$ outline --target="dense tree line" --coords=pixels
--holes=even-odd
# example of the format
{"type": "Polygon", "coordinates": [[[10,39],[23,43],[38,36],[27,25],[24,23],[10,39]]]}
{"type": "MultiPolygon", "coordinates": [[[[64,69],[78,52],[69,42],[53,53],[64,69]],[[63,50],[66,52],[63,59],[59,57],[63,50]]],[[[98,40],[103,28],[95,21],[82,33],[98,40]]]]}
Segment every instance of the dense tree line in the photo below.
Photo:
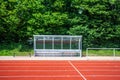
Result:
{"type": "Polygon", "coordinates": [[[0,42],[24,42],[34,35],[37,34],[45,34],[50,35],[48,34],[57,35],[82,35],[83,37],[83,44],[84,48],[87,47],[120,47],[120,0],[0,0],[0,42]]]}

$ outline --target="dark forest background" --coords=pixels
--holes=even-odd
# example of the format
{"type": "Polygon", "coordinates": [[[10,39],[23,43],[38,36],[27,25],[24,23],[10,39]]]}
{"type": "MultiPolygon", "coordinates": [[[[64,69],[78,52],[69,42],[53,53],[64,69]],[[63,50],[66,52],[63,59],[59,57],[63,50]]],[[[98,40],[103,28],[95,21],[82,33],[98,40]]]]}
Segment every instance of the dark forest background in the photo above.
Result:
{"type": "Polygon", "coordinates": [[[120,47],[120,0],[0,0],[0,44],[3,43],[25,43],[31,38],[33,38],[33,35],[43,35],[41,34],[48,35],[82,35],[83,37],[83,48],[92,47],[120,47]]]}

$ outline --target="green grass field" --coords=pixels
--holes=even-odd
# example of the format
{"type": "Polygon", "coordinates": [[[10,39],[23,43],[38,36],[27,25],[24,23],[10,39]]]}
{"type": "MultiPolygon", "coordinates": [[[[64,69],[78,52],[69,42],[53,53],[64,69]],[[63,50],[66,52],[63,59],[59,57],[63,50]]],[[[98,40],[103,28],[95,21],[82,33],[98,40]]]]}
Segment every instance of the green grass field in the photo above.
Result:
{"type": "Polygon", "coordinates": [[[14,56],[12,55],[21,56],[29,56],[29,54],[33,54],[33,50],[32,46],[30,46],[20,43],[15,43],[5,44],[6,43],[0,45],[0,56],[14,56]]]}
{"type": "MultiPolygon", "coordinates": [[[[27,45],[20,43],[15,43],[5,44],[6,43],[0,45],[0,56],[15,56],[13,55],[20,56],[30,56],[30,53],[32,56],[34,52],[33,49],[33,45],[27,45]]],[[[89,53],[88,56],[113,56],[113,50],[89,50],[88,53],[89,53]]],[[[120,49],[119,49],[115,51],[116,55],[116,56],[120,56],[120,49]]],[[[85,56],[86,56],[86,50],[83,50],[82,55],[85,56]]]]}
{"type": "MultiPolygon", "coordinates": [[[[113,50],[109,50],[109,49],[104,50],[100,49],[102,50],[88,50],[88,56],[114,56],[114,51],[113,50]]],[[[115,56],[120,56],[120,49],[116,50],[115,51],[115,56]]]]}

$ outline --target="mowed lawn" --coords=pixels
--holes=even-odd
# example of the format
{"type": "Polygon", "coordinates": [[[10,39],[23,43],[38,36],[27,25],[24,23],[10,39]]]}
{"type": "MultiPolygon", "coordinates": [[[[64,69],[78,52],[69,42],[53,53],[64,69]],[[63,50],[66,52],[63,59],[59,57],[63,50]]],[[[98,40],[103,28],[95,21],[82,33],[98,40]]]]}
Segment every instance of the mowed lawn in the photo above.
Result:
{"type": "MultiPolygon", "coordinates": [[[[6,44],[8,43],[4,44],[6,43],[0,45],[0,56],[15,56],[13,55],[20,56],[29,56],[34,54],[33,45],[24,44],[20,43],[14,43],[6,44]]],[[[109,49],[104,50],[100,49],[102,50],[89,50],[88,52],[88,56],[114,56],[114,53],[112,49],[111,50],[109,49]]],[[[115,50],[115,56],[120,56],[120,49],[116,49],[118,50],[115,50]]],[[[86,56],[86,52],[85,48],[82,52],[82,55],[85,56],[86,56]]]]}

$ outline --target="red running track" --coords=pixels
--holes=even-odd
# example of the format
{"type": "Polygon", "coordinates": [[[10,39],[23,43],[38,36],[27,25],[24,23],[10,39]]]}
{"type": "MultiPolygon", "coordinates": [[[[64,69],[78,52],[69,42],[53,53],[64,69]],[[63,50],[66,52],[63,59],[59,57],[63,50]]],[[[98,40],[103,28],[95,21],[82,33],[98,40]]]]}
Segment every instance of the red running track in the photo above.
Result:
{"type": "Polygon", "coordinates": [[[54,60],[49,61],[45,61],[25,60],[14,60],[9,61],[1,60],[0,63],[0,80],[120,80],[120,61],[78,61],[52,61],[54,60]]]}

